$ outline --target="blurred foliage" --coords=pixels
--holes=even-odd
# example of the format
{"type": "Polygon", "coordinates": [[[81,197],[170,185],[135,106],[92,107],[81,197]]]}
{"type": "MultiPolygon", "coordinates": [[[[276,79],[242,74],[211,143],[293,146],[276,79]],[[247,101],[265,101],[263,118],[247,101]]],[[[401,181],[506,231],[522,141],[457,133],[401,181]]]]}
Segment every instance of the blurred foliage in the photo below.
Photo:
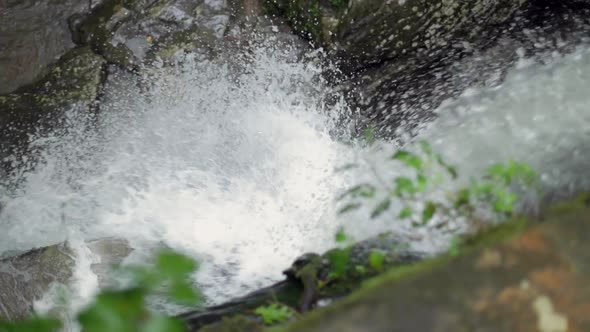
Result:
{"type": "MultiPolygon", "coordinates": [[[[100,292],[91,304],[78,314],[77,321],[84,332],[181,332],[185,330],[182,322],[175,318],[150,311],[147,307],[147,296],[161,295],[178,304],[185,305],[198,305],[201,300],[201,294],[190,284],[189,276],[197,270],[199,264],[190,258],[181,254],[169,250],[160,252],[156,255],[153,267],[133,266],[122,268],[122,272],[129,275],[131,280],[131,285],[122,289],[107,289],[100,292]]],[[[50,332],[59,331],[63,324],[57,319],[49,317],[32,317],[23,321],[5,322],[0,322],[0,332],[50,332]]]]}

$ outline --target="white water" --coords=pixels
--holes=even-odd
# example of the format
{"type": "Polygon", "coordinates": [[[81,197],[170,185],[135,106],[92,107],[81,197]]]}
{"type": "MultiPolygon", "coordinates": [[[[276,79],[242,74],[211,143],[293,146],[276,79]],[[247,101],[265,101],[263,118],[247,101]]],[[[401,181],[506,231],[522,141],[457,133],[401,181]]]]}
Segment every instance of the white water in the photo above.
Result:
{"type": "MultiPolygon", "coordinates": [[[[2,193],[0,251],[22,250],[70,239],[81,240],[107,236],[125,237],[136,250],[129,261],[140,261],[155,247],[168,246],[199,259],[203,265],[195,277],[211,301],[219,302],[281,278],[280,272],[297,256],[307,251],[321,251],[333,246],[333,234],[342,222],[358,239],[389,228],[404,234],[421,232],[418,248],[436,251],[448,238],[429,229],[418,230],[390,220],[395,211],[373,221],[367,221],[367,209],[336,219],[334,196],[354,183],[376,180],[365,167],[351,173],[335,173],[334,169],[358,158],[369,160],[386,179],[400,170],[384,161],[395,148],[383,142],[381,150],[363,149],[341,143],[329,133],[336,131],[333,119],[348,111],[343,104],[327,108],[323,99],[328,90],[318,76],[319,68],[302,62],[290,63],[278,51],[273,55],[260,48],[251,54],[248,61],[229,66],[207,61],[187,62],[176,69],[153,69],[148,93],[135,86],[140,80],[122,77],[107,90],[99,118],[71,112],[63,128],[33,139],[43,153],[43,161],[15,174],[12,182],[20,184],[16,190],[5,188],[2,193]]],[[[590,123],[590,53],[585,49],[546,66],[530,65],[514,69],[499,89],[471,91],[439,108],[440,118],[425,128],[420,136],[431,140],[435,148],[460,167],[463,178],[478,174],[486,165],[512,157],[529,163],[543,174],[543,180],[549,188],[570,190],[588,187],[588,179],[580,176],[588,166],[590,123]]],[[[87,269],[80,269],[78,287],[88,288],[78,293],[91,294],[97,282],[87,269]]]]}

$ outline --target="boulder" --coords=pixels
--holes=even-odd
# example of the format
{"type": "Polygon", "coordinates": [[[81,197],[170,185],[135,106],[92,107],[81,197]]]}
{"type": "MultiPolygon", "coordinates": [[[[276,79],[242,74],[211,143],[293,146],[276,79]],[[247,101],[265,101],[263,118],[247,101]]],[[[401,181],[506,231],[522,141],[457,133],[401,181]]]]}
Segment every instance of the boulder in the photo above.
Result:
{"type": "Polygon", "coordinates": [[[71,35],[68,21],[71,16],[88,14],[91,10],[100,4],[102,0],[8,0],[0,2],[0,94],[12,92],[18,88],[36,81],[48,72],[48,67],[69,50],[75,47],[71,35]]]}
{"type": "Polygon", "coordinates": [[[180,0],[109,0],[96,8],[91,15],[74,18],[72,22],[76,43],[91,45],[94,50],[110,62],[128,69],[136,69],[148,60],[158,56],[169,56],[181,49],[187,49],[192,50],[198,48],[206,49],[213,46],[214,41],[222,38],[226,32],[230,17],[230,9],[228,3],[222,0],[198,1],[180,0]]]}
{"type": "MultiPolygon", "coordinates": [[[[60,284],[67,285],[73,275],[76,264],[76,253],[66,242],[42,248],[34,249],[18,255],[0,260],[0,319],[14,320],[26,318],[33,313],[33,303],[45,295],[53,284],[60,284]]],[[[87,242],[86,245],[96,259],[90,266],[92,270],[98,277],[99,285],[103,285],[106,281],[106,276],[113,266],[120,264],[124,258],[128,256],[132,250],[125,240],[113,238],[105,238],[87,242]]]]}
{"type": "Polygon", "coordinates": [[[6,172],[19,166],[12,163],[27,151],[28,135],[44,128],[51,128],[54,124],[62,119],[61,114],[65,110],[74,108],[79,111],[87,111],[94,107],[94,103],[99,96],[104,75],[105,63],[104,59],[94,53],[87,46],[70,50],[54,65],[50,69],[47,75],[36,83],[5,95],[0,95],[0,129],[1,133],[0,148],[0,159],[3,163],[0,169],[6,172]],[[5,159],[10,156],[10,160],[5,159]]]}

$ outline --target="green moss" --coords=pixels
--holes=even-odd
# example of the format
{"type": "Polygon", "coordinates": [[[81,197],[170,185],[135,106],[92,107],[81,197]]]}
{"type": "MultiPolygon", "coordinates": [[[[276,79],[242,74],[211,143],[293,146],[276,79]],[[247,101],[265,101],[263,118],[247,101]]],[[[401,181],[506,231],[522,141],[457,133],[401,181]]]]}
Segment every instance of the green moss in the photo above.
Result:
{"type": "Polygon", "coordinates": [[[236,316],[224,318],[222,321],[206,326],[198,330],[200,332],[254,332],[261,331],[265,328],[259,321],[258,319],[249,318],[242,315],[236,315],[236,316]]]}
{"type": "Polygon", "coordinates": [[[552,216],[557,216],[562,214],[569,213],[579,210],[586,207],[590,206],[590,193],[582,193],[575,197],[574,199],[554,204],[545,212],[545,216],[549,218],[552,216]]]}
{"type": "Polygon", "coordinates": [[[103,58],[93,53],[87,46],[69,51],[52,67],[47,75],[39,81],[29,86],[20,89],[14,93],[0,97],[0,109],[7,109],[19,111],[48,112],[63,106],[79,103],[87,104],[96,99],[102,82],[103,68],[105,62],[103,58]]]}

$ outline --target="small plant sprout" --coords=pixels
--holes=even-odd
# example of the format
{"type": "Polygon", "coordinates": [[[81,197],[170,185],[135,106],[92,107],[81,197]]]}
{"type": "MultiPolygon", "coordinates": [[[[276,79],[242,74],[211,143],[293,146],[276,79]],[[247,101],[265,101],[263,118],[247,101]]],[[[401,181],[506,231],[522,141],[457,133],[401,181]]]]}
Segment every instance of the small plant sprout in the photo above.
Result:
{"type": "Polygon", "coordinates": [[[263,321],[266,325],[271,325],[284,322],[293,317],[294,313],[292,309],[284,305],[278,303],[274,303],[267,306],[262,306],[258,307],[255,311],[256,314],[262,317],[263,321]]]}

